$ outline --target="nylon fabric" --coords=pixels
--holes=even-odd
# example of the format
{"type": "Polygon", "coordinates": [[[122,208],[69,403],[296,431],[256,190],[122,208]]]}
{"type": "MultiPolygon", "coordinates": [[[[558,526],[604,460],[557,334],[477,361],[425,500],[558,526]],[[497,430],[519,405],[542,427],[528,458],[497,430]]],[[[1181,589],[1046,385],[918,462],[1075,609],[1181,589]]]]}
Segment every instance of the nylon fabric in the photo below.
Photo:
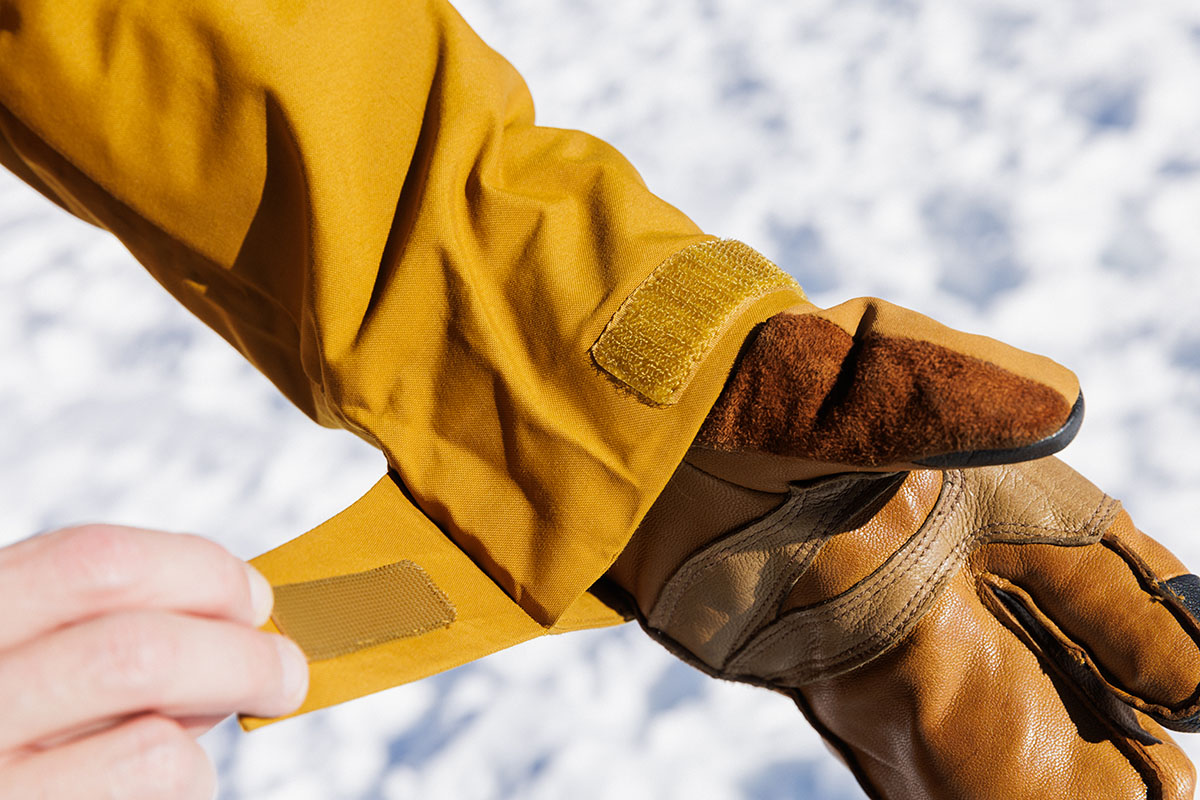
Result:
{"type": "MultiPolygon", "coordinates": [[[[589,351],[633,291],[675,253],[715,239],[649,191],[633,167],[610,146],[581,132],[537,127],[530,95],[516,70],[483,43],[445,0],[397,4],[352,0],[155,3],[148,0],[10,0],[4,7],[20,23],[0,32],[0,161],[56,203],[114,234],[165,288],[248,359],[315,422],[349,430],[382,450],[390,476],[356,506],[293,543],[262,557],[261,571],[276,585],[346,576],[407,558],[427,570],[459,614],[451,625],[315,663],[306,710],[428,675],[542,633],[611,624],[624,618],[587,592],[617,557],[687,451],[750,329],[803,297],[779,272],[728,312],[728,296],[712,280],[688,297],[723,312],[719,325],[685,348],[698,355],[667,406],[649,406],[598,369],[589,351]]],[[[714,249],[712,268],[764,259],[714,249]]]]}
{"type": "MultiPolygon", "coordinates": [[[[120,0],[14,1],[21,25],[0,37],[0,157],[74,213],[113,232],[164,287],[245,355],[306,413],[324,425],[346,428],[380,448],[421,511],[539,623],[552,626],[613,561],[685,452],[723,383],[735,353],[706,359],[687,389],[669,408],[649,408],[598,371],[588,352],[626,298],[671,255],[713,238],[649,191],[631,165],[610,146],[581,132],[536,127],[532,99],[516,71],[483,43],[447,3],[313,2],[294,7],[253,0],[236,7],[214,0],[179,5],[120,0]]],[[[721,334],[739,344],[752,326],[801,299],[794,287],[782,287],[743,307],[721,334]]]]}

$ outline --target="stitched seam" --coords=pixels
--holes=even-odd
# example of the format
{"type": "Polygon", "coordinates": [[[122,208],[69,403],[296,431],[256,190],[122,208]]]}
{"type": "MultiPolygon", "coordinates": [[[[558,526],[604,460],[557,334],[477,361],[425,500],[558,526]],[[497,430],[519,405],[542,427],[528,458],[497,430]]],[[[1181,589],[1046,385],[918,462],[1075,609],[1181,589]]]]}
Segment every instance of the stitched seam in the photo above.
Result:
{"type": "Polygon", "coordinates": [[[1072,531],[1065,531],[1044,526],[1029,526],[995,525],[978,528],[960,542],[946,557],[931,576],[925,580],[906,604],[890,621],[888,627],[879,631],[858,645],[817,663],[813,669],[826,668],[850,661],[865,651],[869,651],[874,642],[885,649],[889,643],[888,638],[899,629],[904,628],[911,619],[916,607],[931,599],[935,592],[930,590],[932,585],[942,583],[947,576],[953,572],[951,565],[955,568],[960,567],[967,555],[967,550],[996,539],[991,534],[1012,531],[1030,530],[1051,533],[1077,533],[1087,529],[1099,515],[1109,498],[1105,498],[1084,525],[1072,531]]]}
{"type": "MultiPolygon", "coordinates": [[[[677,611],[675,607],[685,594],[694,588],[697,581],[703,578],[714,562],[732,554],[745,552],[747,544],[756,544],[761,549],[774,544],[770,539],[795,521],[811,504],[812,491],[793,488],[790,498],[779,508],[758,522],[722,537],[679,567],[667,581],[662,594],[651,617],[663,615],[667,615],[666,623],[672,621],[677,611]],[[781,515],[779,519],[761,529],[754,527],[777,514],[781,515]]],[[[799,544],[827,539],[831,520],[839,509],[832,505],[814,521],[813,530],[794,543],[799,544]]],[[[781,603],[786,590],[780,591],[773,604],[781,603]]],[[[800,552],[789,560],[794,563],[800,552]]],[[[762,615],[768,615],[773,610],[769,608],[762,615]]],[[[786,537],[782,544],[789,543],[786,537]]]]}
{"type": "Polygon", "coordinates": [[[997,596],[997,589],[1012,596],[1059,647],[1063,647],[1075,661],[1089,671],[1119,697],[1121,693],[1099,674],[1093,661],[1087,651],[1069,639],[1053,620],[1046,616],[1024,588],[1001,576],[988,572],[977,575],[976,590],[981,602],[1002,624],[1011,631],[1043,662],[1074,689],[1074,693],[1095,720],[1117,736],[1115,741],[1122,741],[1144,753],[1141,745],[1132,742],[1124,735],[1119,721],[1113,719],[1108,712],[1098,706],[1095,699],[1072,678],[1065,674],[1061,664],[1033,634],[997,596]]]}
{"type": "MultiPolygon", "coordinates": [[[[1077,529],[1067,530],[1039,525],[1021,525],[1010,523],[1000,523],[976,528],[966,535],[947,556],[947,559],[982,538],[986,534],[1005,532],[1038,532],[1072,534],[1077,534],[1091,526],[1104,505],[1103,500],[1086,522],[1077,529]]],[[[875,585],[876,589],[890,587],[910,569],[911,562],[925,555],[936,541],[936,537],[923,537],[924,541],[919,550],[910,551],[910,556],[883,575],[875,585]]],[[[822,614],[814,617],[819,620],[839,621],[848,616],[856,598],[852,595],[847,595],[835,608],[831,608],[832,615],[822,614]]],[[[937,530],[945,523],[944,519],[937,530]]]]}
{"type": "Polygon", "coordinates": [[[951,513],[958,511],[963,485],[960,472],[947,474],[946,481],[949,485],[944,501],[919,533],[918,545],[907,552],[903,558],[889,568],[869,576],[847,592],[827,602],[824,607],[819,609],[812,607],[800,610],[809,619],[820,622],[825,620],[836,621],[844,618],[856,607],[860,596],[869,590],[873,595],[880,589],[891,585],[910,569],[911,562],[918,560],[927,552],[937,540],[937,535],[945,525],[951,513]]]}
{"type": "MultiPolygon", "coordinates": [[[[1075,535],[1094,529],[1120,507],[1117,501],[1105,496],[1087,519],[1076,528],[1068,530],[1044,526],[1001,523],[976,528],[961,540],[884,628],[850,648],[820,660],[809,660],[805,668],[810,672],[842,664],[875,647],[886,648],[890,643],[887,639],[911,620],[915,608],[932,597],[930,587],[943,581],[951,571],[950,565],[961,566],[966,550],[995,539],[999,533],[1042,532],[1075,535]]],[[[849,615],[865,590],[878,591],[892,586],[910,570],[912,562],[927,553],[951,513],[959,510],[963,486],[961,470],[947,473],[947,482],[953,481],[954,493],[935,514],[940,519],[929,527],[929,535],[902,560],[885,573],[878,573],[869,583],[865,581],[818,613],[805,617],[806,627],[840,621],[849,615]]],[[[802,616],[797,614],[778,620],[776,628],[747,646],[745,651],[737,656],[738,661],[752,660],[780,639],[806,639],[795,626],[785,624],[802,616]]],[[[783,672],[797,672],[802,668],[796,665],[783,672]]]]}
{"type": "Polygon", "coordinates": [[[712,568],[726,557],[744,551],[744,539],[760,536],[765,540],[769,540],[788,527],[804,511],[804,503],[800,502],[784,516],[762,529],[752,527],[735,534],[736,541],[725,542],[721,548],[702,554],[699,560],[685,565],[688,575],[680,577],[679,582],[671,581],[673,589],[669,602],[664,598],[664,613],[667,624],[673,623],[679,611],[678,604],[710,573],[712,568]]]}
{"type": "MultiPolygon", "coordinates": [[[[873,641],[885,648],[889,643],[888,638],[897,630],[906,626],[912,617],[916,606],[927,600],[932,599],[931,587],[941,583],[965,561],[969,551],[996,538],[988,534],[1001,532],[1010,526],[988,526],[978,529],[956,546],[938,568],[919,588],[909,601],[893,619],[887,628],[877,633],[859,645],[833,657],[830,662],[851,660],[861,653],[870,649],[873,641]]],[[[1059,532],[1054,529],[1041,526],[1015,526],[1019,528],[1024,528],[1048,532],[1059,532]]],[[[1075,531],[1062,531],[1069,534],[1075,531]]]]}
{"type": "Polygon", "coordinates": [[[766,619],[772,614],[778,614],[779,607],[793,586],[808,569],[817,553],[827,541],[835,512],[839,510],[835,505],[831,505],[819,519],[814,527],[815,532],[793,556],[783,571],[768,602],[758,604],[758,610],[751,613],[751,617],[739,630],[730,649],[730,655],[735,653],[766,624],[766,619]]]}
{"type": "Polygon", "coordinates": [[[773,596],[767,601],[754,604],[747,612],[748,619],[736,627],[736,631],[731,635],[722,664],[727,663],[734,653],[767,624],[766,620],[773,611],[777,613],[778,606],[799,575],[806,571],[816,553],[826,543],[823,538],[821,541],[809,541],[803,542],[789,560],[787,567],[780,571],[780,575],[771,581],[763,581],[759,584],[775,584],[776,588],[772,590],[773,596]],[[801,567],[793,579],[792,575],[798,563],[801,567]]]}
{"type": "MultiPolygon", "coordinates": [[[[979,528],[957,545],[921,585],[902,609],[893,616],[888,625],[852,647],[822,659],[810,660],[805,668],[809,673],[837,668],[875,650],[883,651],[892,643],[891,639],[896,632],[906,628],[920,606],[934,598],[937,589],[965,560],[969,550],[999,538],[989,534],[1005,532],[1040,531],[1051,533],[1078,533],[1082,528],[1072,531],[1064,531],[1043,526],[1025,526],[998,525],[979,528]]],[[[1103,505],[1103,502],[1088,522],[1095,519],[1103,505]]],[[[795,666],[787,671],[800,671],[795,666]]],[[[794,629],[785,633],[797,633],[794,629]]]]}
{"type": "Polygon", "coordinates": [[[762,520],[718,541],[715,545],[693,557],[679,567],[667,583],[663,593],[650,617],[656,619],[663,619],[663,625],[669,625],[674,621],[679,601],[703,578],[714,564],[729,555],[745,549],[743,540],[760,536],[764,538],[772,536],[795,521],[806,506],[804,495],[797,494],[771,515],[780,515],[776,519],[759,528],[767,520],[762,520]]]}
{"type": "Polygon", "coordinates": [[[771,598],[748,609],[749,618],[732,633],[722,663],[726,663],[746,642],[762,629],[768,616],[778,613],[778,609],[787,593],[809,566],[817,551],[824,545],[838,509],[833,503],[817,518],[811,531],[798,542],[790,542],[790,527],[809,505],[809,492],[797,492],[789,502],[795,502],[794,506],[785,506],[790,512],[762,530],[747,528],[724,541],[724,546],[702,554],[695,563],[685,564],[678,572],[691,568],[692,574],[668,581],[673,586],[683,586],[659,602],[664,606],[662,627],[673,627],[679,612],[678,605],[710,573],[713,566],[727,555],[745,552],[748,544],[769,550],[792,543],[799,545],[785,567],[774,577],[759,584],[774,584],[771,598]],[[781,542],[776,539],[782,533],[787,534],[781,542]]]}
{"type": "MultiPolygon", "coordinates": [[[[1190,612],[1180,607],[1180,599],[1169,589],[1164,589],[1164,583],[1142,558],[1117,536],[1111,536],[1106,532],[1101,543],[1114,552],[1135,575],[1144,593],[1153,600],[1164,605],[1184,630],[1185,634],[1195,642],[1196,632],[1200,627],[1190,612]]],[[[1128,703],[1141,711],[1176,721],[1186,721],[1200,714],[1200,688],[1178,707],[1165,706],[1148,701],[1131,694],[1118,686],[1101,673],[1098,666],[1092,662],[1092,667],[1098,677],[1128,703]]]]}

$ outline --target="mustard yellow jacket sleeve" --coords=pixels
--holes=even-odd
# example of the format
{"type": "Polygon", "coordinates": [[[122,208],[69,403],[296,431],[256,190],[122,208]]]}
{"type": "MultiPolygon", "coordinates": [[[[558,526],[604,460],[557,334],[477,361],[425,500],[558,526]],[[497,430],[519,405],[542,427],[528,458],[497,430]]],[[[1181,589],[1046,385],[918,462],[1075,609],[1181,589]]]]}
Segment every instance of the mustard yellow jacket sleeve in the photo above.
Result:
{"type": "Polygon", "coordinates": [[[3,0],[0,4],[0,162],[73,214],[112,232],[172,295],[232,344],[314,421],[352,431],[384,452],[389,472],[361,501],[327,523],[255,561],[277,587],[279,627],[303,640],[313,664],[308,710],[439,671],[546,631],[613,623],[618,617],[586,592],[612,562],[678,463],[720,388],[749,327],[801,298],[792,281],[743,245],[717,242],[648,191],[634,169],[608,145],[580,132],[536,127],[530,96],[518,74],[440,0],[316,0],[292,3],[275,0],[3,0]]]}

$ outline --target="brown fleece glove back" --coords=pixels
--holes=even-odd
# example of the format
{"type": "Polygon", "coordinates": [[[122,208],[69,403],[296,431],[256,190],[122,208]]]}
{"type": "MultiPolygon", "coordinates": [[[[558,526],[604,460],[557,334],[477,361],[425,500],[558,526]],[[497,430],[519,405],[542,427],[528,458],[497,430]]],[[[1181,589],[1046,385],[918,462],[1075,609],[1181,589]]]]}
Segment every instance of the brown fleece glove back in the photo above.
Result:
{"type": "Polygon", "coordinates": [[[1064,430],[1079,401],[1079,386],[1073,374],[1051,361],[983,337],[959,333],[911,311],[874,299],[857,299],[828,310],[805,305],[769,319],[751,340],[695,443],[716,451],[752,451],[860,467],[880,468],[924,464],[947,467],[955,455],[991,453],[993,461],[1009,461],[1006,451],[1046,442],[1048,452],[1056,436],[1069,437],[1073,431],[1064,430]]]}

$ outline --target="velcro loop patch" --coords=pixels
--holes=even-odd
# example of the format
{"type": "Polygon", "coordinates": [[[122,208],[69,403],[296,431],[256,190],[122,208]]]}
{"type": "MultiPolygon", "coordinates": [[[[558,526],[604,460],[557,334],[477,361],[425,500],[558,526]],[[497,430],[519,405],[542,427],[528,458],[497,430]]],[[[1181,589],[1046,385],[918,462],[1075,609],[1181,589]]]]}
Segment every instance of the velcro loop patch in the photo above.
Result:
{"type": "Polygon", "coordinates": [[[675,403],[739,311],[762,296],[787,287],[804,296],[794,279],[752,248],[734,239],[697,243],[675,254],[658,266],[624,301],[590,351],[597,365],[651,405],[664,406],[675,403]]]}
{"type": "Polygon", "coordinates": [[[279,630],[298,644],[311,662],[331,659],[390,641],[416,636],[451,624],[456,619],[456,610],[444,593],[436,586],[426,571],[412,561],[404,560],[366,571],[274,587],[275,602],[272,618],[279,630]]]}

